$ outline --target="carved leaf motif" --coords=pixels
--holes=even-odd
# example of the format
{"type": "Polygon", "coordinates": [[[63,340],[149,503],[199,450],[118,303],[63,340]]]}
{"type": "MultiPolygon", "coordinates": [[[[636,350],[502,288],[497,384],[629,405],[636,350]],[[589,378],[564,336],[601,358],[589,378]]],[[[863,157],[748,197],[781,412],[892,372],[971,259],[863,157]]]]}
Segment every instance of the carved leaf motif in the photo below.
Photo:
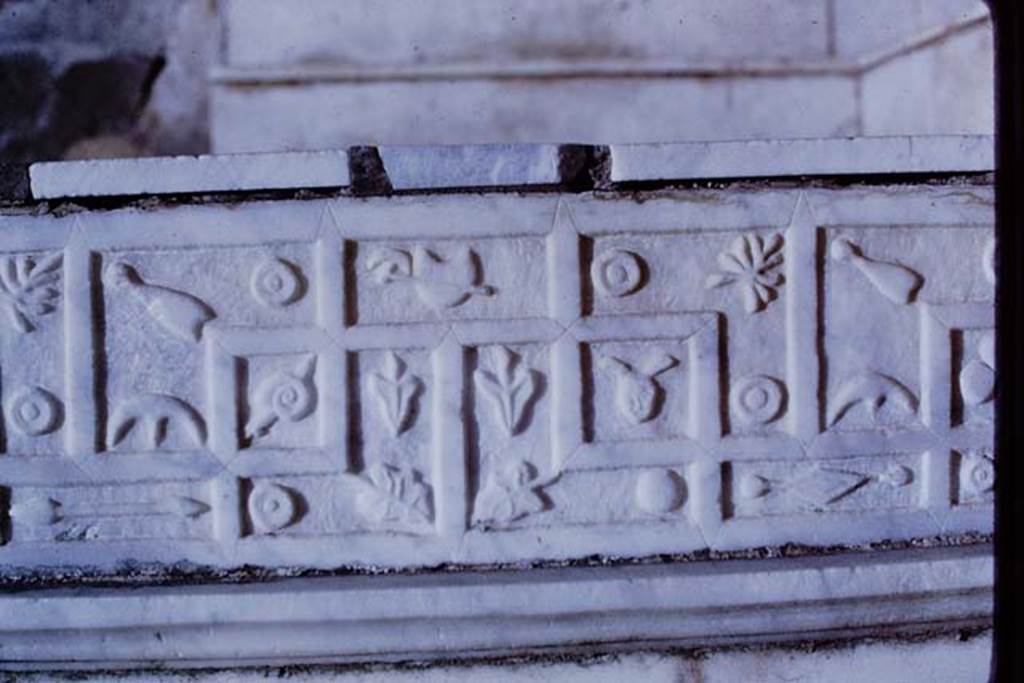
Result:
{"type": "Polygon", "coordinates": [[[545,510],[545,503],[539,492],[536,469],[528,462],[520,460],[502,469],[492,471],[487,484],[479,493],[474,505],[474,522],[484,524],[496,523],[504,524],[545,510]]]}
{"type": "Polygon", "coordinates": [[[37,260],[35,256],[25,255],[0,257],[0,306],[6,311],[13,326],[21,333],[32,332],[35,328],[34,318],[46,315],[54,311],[60,296],[59,284],[61,276],[62,252],[54,252],[37,260]]]}
{"type": "Polygon", "coordinates": [[[365,484],[357,497],[357,505],[362,514],[376,522],[430,523],[433,514],[430,487],[419,479],[418,473],[413,470],[406,471],[386,464],[376,463],[368,468],[364,476],[358,478],[365,484]]]}
{"type": "Polygon", "coordinates": [[[384,358],[381,369],[370,376],[369,381],[370,387],[376,396],[382,412],[392,430],[393,434],[397,436],[411,427],[412,417],[416,399],[423,387],[422,381],[408,370],[404,361],[395,352],[389,352],[384,358]]]}
{"type": "Polygon", "coordinates": [[[477,387],[491,402],[501,423],[510,437],[516,434],[521,430],[525,410],[534,396],[537,386],[537,381],[533,371],[524,364],[520,356],[504,346],[495,348],[493,370],[477,369],[473,375],[477,387]]]}

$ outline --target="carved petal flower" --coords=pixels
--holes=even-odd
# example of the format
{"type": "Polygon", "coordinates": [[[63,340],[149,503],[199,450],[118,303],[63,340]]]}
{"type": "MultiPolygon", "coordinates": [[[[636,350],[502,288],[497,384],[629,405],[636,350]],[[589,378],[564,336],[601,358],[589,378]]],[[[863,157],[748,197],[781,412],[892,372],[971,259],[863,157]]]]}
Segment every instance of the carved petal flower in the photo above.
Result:
{"type": "Polygon", "coordinates": [[[762,236],[753,233],[736,238],[727,250],[720,253],[716,259],[720,272],[710,274],[705,281],[705,288],[715,288],[735,284],[747,313],[754,313],[764,309],[768,303],[777,297],[776,289],[783,281],[783,275],[776,270],[783,264],[782,246],[783,242],[781,235],[775,233],[766,240],[762,236]]]}

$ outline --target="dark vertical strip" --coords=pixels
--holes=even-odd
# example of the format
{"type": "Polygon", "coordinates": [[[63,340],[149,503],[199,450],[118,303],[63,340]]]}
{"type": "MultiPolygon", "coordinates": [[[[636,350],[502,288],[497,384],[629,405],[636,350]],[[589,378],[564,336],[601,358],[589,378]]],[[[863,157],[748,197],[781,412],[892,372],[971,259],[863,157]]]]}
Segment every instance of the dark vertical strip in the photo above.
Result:
{"type": "Polygon", "coordinates": [[[1024,227],[1021,186],[1024,161],[1024,5],[1018,0],[990,0],[995,26],[996,68],[996,209],[997,243],[996,258],[997,286],[996,290],[997,358],[996,456],[998,464],[995,510],[996,587],[995,596],[995,630],[992,681],[1024,681],[1024,614],[1020,607],[1024,602],[1024,535],[1021,522],[1024,517],[1024,422],[1021,418],[1024,413],[1024,326],[1018,321],[1024,306],[1024,227]]]}
{"type": "MultiPolygon", "coordinates": [[[[90,253],[89,264],[91,289],[93,356],[91,360],[93,367],[93,398],[95,406],[95,426],[94,448],[97,453],[104,452],[108,441],[106,431],[108,412],[107,379],[106,318],[104,292],[102,281],[102,259],[99,253],[90,253]]],[[[72,344],[73,340],[68,339],[65,343],[72,344]]]]}

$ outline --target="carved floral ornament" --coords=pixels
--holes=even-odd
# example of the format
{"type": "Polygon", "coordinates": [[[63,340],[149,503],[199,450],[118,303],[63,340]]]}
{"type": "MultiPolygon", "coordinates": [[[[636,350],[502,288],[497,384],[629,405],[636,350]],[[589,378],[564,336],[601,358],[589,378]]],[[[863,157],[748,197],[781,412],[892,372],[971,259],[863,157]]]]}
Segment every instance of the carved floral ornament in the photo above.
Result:
{"type": "Polygon", "coordinates": [[[362,484],[357,496],[357,508],[370,520],[379,523],[387,522],[391,523],[428,524],[433,520],[433,508],[431,488],[423,482],[420,473],[411,469],[405,469],[382,463],[374,463],[356,480],[362,484]]]}
{"type": "MultiPolygon", "coordinates": [[[[529,413],[540,392],[540,373],[527,365],[522,356],[504,345],[490,349],[489,363],[478,368],[474,374],[475,385],[492,407],[492,411],[506,436],[511,439],[527,428],[529,413]]],[[[474,523],[486,527],[503,525],[531,514],[539,513],[546,508],[546,499],[541,491],[546,482],[539,481],[536,467],[526,459],[493,462],[486,482],[476,497],[473,515],[474,523]]]]}
{"type": "Polygon", "coordinates": [[[27,333],[36,329],[38,318],[48,315],[55,310],[60,297],[61,268],[63,256],[62,251],[44,255],[9,255],[0,257],[0,309],[5,311],[12,326],[21,333],[27,333]]]}
{"type": "Polygon", "coordinates": [[[781,234],[772,234],[766,239],[756,232],[736,237],[727,249],[717,256],[719,271],[708,276],[705,282],[705,288],[733,287],[740,297],[745,311],[749,314],[757,313],[765,309],[769,303],[777,298],[777,289],[784,283],[784,277],[780,270],[783,263],[783,239],[781,234]]]}
{"type": "Polygon", "coordinates": [[[477,388],[491,403],[494,412],[508,437],[512,437],[522,431],[529,408],[536,397],[539,383],[539,373],[526,365],[520,355],[505,346],[499,346],[492,349],[490,366],[477,369],[474,374],[474,380],[477,388]]]}
{"type": "Polygon", "coordinates": [[[376,398],[381,413],[394,436],[398,436],[410,428],[413,422],[418,397],[423,390],[423,381],[409,370],[405,362],[397,353],[390,351],[384,355],[380,368],[369,376],[368,385],[370,390],[376,398]]]}
{"type": "MultiPolygon", "coordinates": [[[[174,551],[228,546],[247,533],[269,536],[262,542],[237,544],[247,561],[292,562],[300,545],[325,563],[435,564],[451,557],[515,562],[571,552],[619,553],[632,546],[688,551],[702,542],[689,536],[732,525],[759,542],[810,536],[818,524],[829,543],[841,535],[839,510],[898,516],[933,506],[984,503],[994,477],[992,459],[970,450],[989,425],[973,423],[949,452],[890,452],[889,435],[940,439],[914,418],[919,404],[937,413],[930,387],[954,388],[964,407],[991,402],[996,368],[985,330],[988,301],[928,301],[929,311],[967,342],[925,380],[915,374],[926,339],[907,339],[919,311],[894,303],[914,301],[923,279],[887,236],[848,240],[826,225],[800,224],[786,232],[698,230],[613,236],[624,248],[609,248],[603,235],[491,235],[473,245],[473,238],[420,236],[397,248],[372,238],[351,243],[317,242],[308,274],[264,245],[266,259],[249,262],[254,246],[238,248],[238,278],[189,280],[175,273],[197,272],[190,259],[233,247],[103,249],[102,240],[69,246],[66,266],[33,253],[34,267],[6,255],[0,266],[0,337],[5,343],[58,345],[55,366],[35,376],[2,359],[3,447],[30,458],[77,456],[102,481],[8,482],[13,530],[3,552],[57,539],[128,540],[144,551],[166,542],[174,551]],[[847,339],[837,327],[824,337],[813,311],[835,304],[815,288],[823,274],[853,284],[867,314],[881,307],[905,317],[899,360],[874,368],[852,365],[837,353],[820,375],[812,372],[826,346],[847,339]],[[656,272],[656,297],[646,271],[664,244],[681,245],[686,267],[698,266],[697,293],[679,290],[691,281],[656,272]],[[102,302],[109,326],[90,339],[87,316],[43,317],[73,292],[75,302],[102,302]],[[142,382],[132,376],[139,335],[157,337],[167,356],[149,359],[142,382]],[[61,343],[97,342],[88,355],[108,361],[106,383],[61,343]],[[486,281],[484,264],[495,283],[544,282],[543,291],[499,291],[486,281]],[[40,277],[36,314],[26,307],[25,275],[40,277]],[[46,528],[25,530],[29,501],[39,501],[46,528]],[[142,479],[153,471],[193,477],[173,485],[142,479]],[[118,509],[103,500],[131,487],[140,492],[118,509]],[[939,307],[948,306],[973,320],[964,328],[939,307]],[[563,329],[550,323],[561,306],[570,311],[563,329]],[[550,250],[526,271],[520,257],[550,250]],[[709,270],[702,262],[708,240],[716,240],[709,270]],[[37,327],[37,334],[19,335],[16,320],[37,327]],[[455,317],[465,321],[428,320],[431,310],[455,317]],[[927,488],[938,471],[951,486],[927,488]],[[825,426],[859,433],[820,434],[825,426]],[[64,430],[63,438],[25,439],[64,430]],[[119,457],[104,450],[149,454],[119,457]],[[25,318],[12,317],[12,300],[25,318]],[[86,394],[90,405],[70,405],[86,394]]],[[[948,276],[960,278],[950,290],[977,292],[983,276],[979,230],[943,231],[943,240],[968,239],[970,262],[948,276]]],[[[75,558],[99,550],[90,542],[75,558]]]]}

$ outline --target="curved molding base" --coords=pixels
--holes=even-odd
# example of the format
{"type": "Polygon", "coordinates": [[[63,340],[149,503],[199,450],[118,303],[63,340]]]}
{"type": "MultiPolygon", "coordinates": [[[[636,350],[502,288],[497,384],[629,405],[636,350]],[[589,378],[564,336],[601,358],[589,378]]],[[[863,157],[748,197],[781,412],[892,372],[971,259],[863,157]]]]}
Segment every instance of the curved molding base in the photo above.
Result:
{"type": "Polygon", "coordinates": [[[7,670],[120,668],[353,662],[489,656],[558,649],[693,646],[891,634],[930,628],[933,624],[984,624],[991,620],[993,575],[991,546],[982,546],[784,559],[387,576],[359,576],[285,580],[264,584],[154,587],[142,589],[85,589],[27,592],[6,596],[0,606],[0,667],[7,670]]]}

